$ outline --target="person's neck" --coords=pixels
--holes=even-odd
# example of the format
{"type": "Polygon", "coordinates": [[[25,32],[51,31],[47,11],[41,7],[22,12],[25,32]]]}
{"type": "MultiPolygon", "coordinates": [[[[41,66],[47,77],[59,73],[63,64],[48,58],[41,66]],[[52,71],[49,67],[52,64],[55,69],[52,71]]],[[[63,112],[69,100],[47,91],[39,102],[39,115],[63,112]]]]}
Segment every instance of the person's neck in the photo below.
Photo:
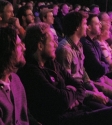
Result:
{"type": "Polygon", "coordinates": [[[70,37],[70,38],[74,43],[76,46],[79,42],[80,38],[75,34],[71,36],[70,37]]]}
{"type": "Polygon", "coordinates": [[[89,32],[87,32],[87,34],[91,39],[92,41],[96,36],[92,34],[89,32]]]}
{"type": "Polygon", "coordinates": [[[39,67],[44,67],[44,65],[46,61],[46,60],[43,59],[40,54],[36,53],[33,55],[35,59],[38,63],[39,67]]]}
{"type": "Polygon", "coordinates": [[[10,76],[11,74],[10,73],[6,75],[1,78],[1,80],[5,82],[10,83],[10,76]]]}

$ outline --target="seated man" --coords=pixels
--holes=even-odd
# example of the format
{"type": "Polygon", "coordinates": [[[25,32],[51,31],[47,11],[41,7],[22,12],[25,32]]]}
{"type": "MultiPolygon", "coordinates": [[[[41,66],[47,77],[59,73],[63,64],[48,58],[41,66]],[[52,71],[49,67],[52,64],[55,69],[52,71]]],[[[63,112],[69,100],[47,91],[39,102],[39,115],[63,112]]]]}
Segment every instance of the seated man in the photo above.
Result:
{"type": "Polygon", "coordinates": [[[97,16],[98,15],[89,15],[89,17],[87,20],[88,27],[87,30],[87,36],[82,38],[81,41],[83,45],[84,55],[85,55],[84,66],[90,78],[91,79],[93,80],[95,84],[98,88],[100,91],[105,92],[103,93],[111,98],[112,98],[112,79],[110,79],[106,76],[105,75],[110,72],[109,64],[107,62],[102,52],[101,48],[99,44],[95,39],[97,36],[101,34],[101,25],[99,20],[97,16]]]}
{"type": "Polygon", "coordinates": [[[20,125],[18,124],[25,125],[29,125],[28,115],[27,108],[27,104],[25,91],[21,82],[18,76],[14,73],[19,67],[24,65],[25,64],[25,60],[24,55],[25,47],[16,33],[16,30],[12,28],[7,27],[5,28],[0,28],[0,125],[12,125],[10,124],[16,125],[14,124],[20,125]]]}
{"type": "MultiPolygon", "coordinates": [[[[91,108],[95,109],[102,108],[106,107],[106,105],[110,105],[109,98],[105,96],[102,92],[99,92],[93,83],[94,82],[90,80],[89,77],[86,72],[83,65],[84,61],[84,57],[82,44],[80,42],[80,38],[84,36],[86,36],[87,22],[85,15],[82,14],[77,12],[73,13],[75,12],[67,14],[64,18],[64,21],[63,26],[64,32],[66,36],[67,37],[60,42],[56,52],[57,59],[60,64],[66,68],[66,69],[72,76],[73,77],[79,81],[80,81],[84,82],[86,90],[86,96],[85,103],[92,107],[91,108]],[[71,22],[75,22],[73,23],[71,25],[71,22]]],[[[111,104],[112,106],[112,101],[111,104]]]]}
{"type": "MultiPolygon", "coordinates": [[[[49,125],[71,125],[76,124],[81,125],[81,124],[85,125],[93,123],[99,125],[92,119],[96,116],[92,117],[90,117],[94,114],[90,115],[89,121],[88,122],[86,118],[89,116],[84,112],[88,110],[82,106],[85,95],[85,90],[82,82],[77,82],[63,67],[59,65],[55,59],[55,52],[57,45],[55,41],[52,33],[50,29],[49,25],[46,24],[41,22],[42,23],[34,24],[30,25],[26,32],[25,40],[26,52],[26,59],[27,63],[26,64],[22,69],[18,71],[18,73],[25,87],[28,101],[28,105],[30,110],[32,114],[36,119],[39,118],[39,120],[42,124],[49,125]],[[82,120],[85,120],[85,123],[81,121],[82,120]],[[79,117],[81,120],[78,119],[79,117]]],[[[103,112],[102,114],[106,115],[110,113],[111,115],[111,108],[108,113],[103,112]]],[[[103,121],[102,120],[101,124],[105,122],[103,121]]],[[[97,116],[101,118],[101,115],[97,116]]],[[[111,118],[109,122],[110,124],[111,122],[111,118]]]]}
{"type": "Polygon", "coordinates": [[[9,25],[13,25],[16,29],[18,33],[21,38],[24,38],[25,32],[24,28],[20,25],[19,20],[18,18],[14,17],[13,6],[9,1],[5,0],[0,0],[0,27],[5,27],[9,25]]]}

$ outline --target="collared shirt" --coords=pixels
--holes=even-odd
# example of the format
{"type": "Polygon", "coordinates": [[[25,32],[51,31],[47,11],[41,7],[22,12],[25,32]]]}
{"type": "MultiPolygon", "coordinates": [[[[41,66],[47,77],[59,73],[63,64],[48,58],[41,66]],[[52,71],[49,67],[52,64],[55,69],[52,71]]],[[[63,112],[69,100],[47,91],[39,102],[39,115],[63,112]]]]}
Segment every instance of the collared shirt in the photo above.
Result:
{"type": "Polygon", "coordinates": [[[77,79],[81,79],[84,80],[85,71],[83,66],[84,58],[83,50],[82,45],[80,42],[76,45],[75,44],[70,38],[66,38],[64,39],[60,42],[56,52],[57,56],[57,59],[61,65],[65,67],[70,74],[75,78],[77,79]]]}
{"type": "Polygon", "coordinates": [[[5,86],[10,90],[10,82],[6,82],[0,79],[0,83],[4,85],[5,86]]]}

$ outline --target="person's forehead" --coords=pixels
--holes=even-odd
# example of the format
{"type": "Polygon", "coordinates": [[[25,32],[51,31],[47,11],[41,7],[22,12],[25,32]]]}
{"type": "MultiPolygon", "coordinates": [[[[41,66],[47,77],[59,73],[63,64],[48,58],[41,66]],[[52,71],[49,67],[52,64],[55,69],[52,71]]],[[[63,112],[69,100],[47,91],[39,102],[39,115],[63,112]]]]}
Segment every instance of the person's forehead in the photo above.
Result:
{"type": "Polygon", "coordinates": [[[69,5],[65,4],[63,5],[63,9],[68,8],[68,6],[69,5]]]}
{"type": "Polygon", "coordinates": [[[91,22],[95,23],[99,23],[99,21],[98,17],[93,17],[91,21],[91,22]]]}
{"type": "Polygon", "coordinates": [[[99,7],[94,7],[93,11],[94,10],[95,11],[99,11],[99,7]]]}
{"type": "Polygon", "coordinates": [[[102,18],[105,20],[108,19],[109,20],[110,19],[109,15],[105,13],[102,18]]]}
{"type": "Polygon", "coordinates": [[[9,4],[4,7],[4,11],[11,10],[13,10],[13,6],[10,4],[9,4]]]}
{"type": "Polygon", "coordinates": [[[47,16],[52,16],[53,15],[53,11],[52,13],[51,11],[47,13],[47,16]]]}
{"type": "Polygon", "coordinates": [[[29,8],[27,11],[26,9],[26,14],[32,14],[33,13],[29,8]]]}

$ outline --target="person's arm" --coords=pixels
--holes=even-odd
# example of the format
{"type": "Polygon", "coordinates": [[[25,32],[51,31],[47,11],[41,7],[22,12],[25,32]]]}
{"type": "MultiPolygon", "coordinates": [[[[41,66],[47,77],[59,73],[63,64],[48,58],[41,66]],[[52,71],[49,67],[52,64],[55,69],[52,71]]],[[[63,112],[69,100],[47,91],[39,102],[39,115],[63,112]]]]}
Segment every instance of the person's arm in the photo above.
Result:
{"type": "Polygon", "coordinates": [[[20,25],[19,19],[15,17],[15,20],[13,24],[18,31],[18,34],[22,40],[24,37],[26,32],[24,28],[20,25]]]}
{"type": "Polygon", "coordinates": [[[85,97],[85,92],[84,83],[83,82],[79,82],[74,78],[71,76],[72,75],[67,72],[69,71],[65,71],[67,70],[57,62],[57,64],[55,65],[60,66],[56,68],[59,68],[60,71],[62,75],[63,73],[63,77],[65,81],[66,86],[69,85],[74,86],[75,87],[77,91],[76,92],[76,99],[80,102],[78,103],[83,103],[83,101],[85,97]]]}
{"type": "Polygon", "coordinates": [[[3,120],[2,118],[3,112],[1,108],[0,109],[0,125],[6,125],[3,120]]]}
{"type": "MultiPolygon", "coordinates": [[[[99,56],[98,58],[95,50],[92,44],[92,43],[85,39],[82,40],[82,41],[84,52],[84,54],[87,61],[88,59],[89,65],[89,67],[91,63],[91,67],[89,68],[93,67],[94,64],[95,66],[95,70],[94,68],[95,71],[100,73],[100,77],[101,76],[109,72],[109,65],[103,61],[99,60],[99,56]]],[[[100,46],[96,46],[99,47],[100,50],[100,46]]]]}
{"type": "Polygon", "coordinates": [[[89,90],[85,90],[87,91],[84,93],[86,93],[86,97],[89,97],[94,100],[99,102],[100,103],[104,104],[108,103],[109,99],[109,98],[104,95],[103,93],[99,92],[94,92],[89,90]]]}
{"type": "Polygon", "coordinates": [[[79,94],[72,89],[69,88],[69,90],[66,86],[62,88],[55,87],[52,83],[50,83],[48,79],[50,78],[47,79],[45,75],[40,69],[35,66],[27,66],[25,71],[26,72],[22,74],[18,73],[18,74],[20,77],[24,85],[25,84],[26,84],[25,89],[27,85],[27,90],[26,92],[28,97],[29,94],[30,98],[29,96],[30,99],[32,94],[33,95],[35,96],[35,92],[37,96],[35,97],[36,101],[35,99],[35,104],[33,105],[38,105],[38,101],[42,102],[40,103],[45,103],[41,100],[44,99],[46,106],[47,105],[51,108],[53,109],[49,109],[54,111],[52,112],[61,112],[65,111],[70,108],[70,106],[74,103],[77,98],[79,94]],[[26,82],[24,79],[24,74],[26,77],[26,82]],[[40,100],[37,99],[39,98],[42,97],[42,99],[40,100]],[[45,100],[46,98],[47,100],[46,102],[45,100]],[[32,90],[34,91],[29,91],[32,90]],[[51,101],[48,101],[49,100],[51,101]]]}
{"type": "Polygon", "coordinates": [[[72,58],[72,54],[70,50],[68,49],[66,48],[68,47],[61,47],[59,46],[56,51],[56,59],[61,65],[62,66],[71,74],[71,68],[72,58]]]}

